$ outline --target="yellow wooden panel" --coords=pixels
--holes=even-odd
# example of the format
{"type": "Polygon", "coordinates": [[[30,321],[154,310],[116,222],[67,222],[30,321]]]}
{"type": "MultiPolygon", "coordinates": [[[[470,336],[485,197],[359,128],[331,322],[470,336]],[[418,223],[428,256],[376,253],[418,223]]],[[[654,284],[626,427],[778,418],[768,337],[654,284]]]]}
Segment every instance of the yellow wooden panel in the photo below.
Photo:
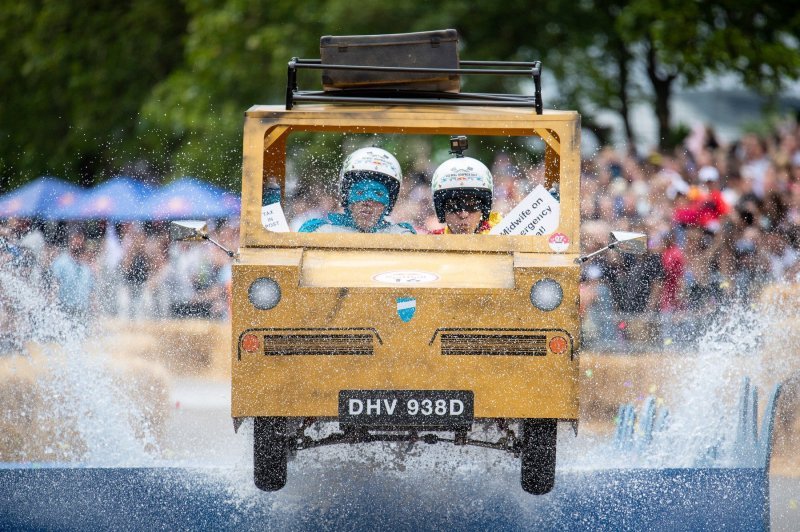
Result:
{"type": "Polygon", "coordinates": [[[578,404],[578,350],[580,346],[578,304],[579,267],[566,264],[567,257],[517,256],[517,261],[527,266],[514,268],[514,289],[408,287],[403,285],[395,288],[302,286],[300,267],[273,264],[271,255],[279,250],[265,250],[252,264],[234,264],[232,358],[232,414],[237,417],[261,415],[336,417],[340,389],[471,389],[475,394],[475,414],[479,417],[553,417],[576,420],[578,404]],[[358,328],[374,330],[379,337],[372,356],[322,355],[266,356],[262,353],[239,354],[239,339],[245,331],[260,328],[319,330],[358,328]],[[573,349],[569,354],[540,356],[442,356],[437,331],[443,328],[491,331],[504,329],[545,330],[548,338],[556,334],[570,338],[573,349]],[[247,291],[252,280],[267,275],[280,283],[282,300],[272,311],[255,310],[247,301],[247,291]],[[550,312],[539,311],[531,305],[529,295],[531,285],[544,276],[561,282],[565,297],[560,307],[550,312]],[[406,324],[397,314],[397,297],[413,297],[416,301],[416,315],[406,324]]]}
{"type": "Polygon", "coordinates": [[[303,254],[303,250],[299,248],[283,248],[267,250],[262,248],[241,248],[237,257],[238,264],[253,264],[257,265],[267,263],[271,266],[300,266],[303,254]]]}
{"type": "Polygon", "coordinates": [[[416,252],[307,250],[303,256],[300,286],[317,287],[369,287],[398,289],[397,279],[404,280],[412,285],[433,288],[514,288],[513,257],[509,254],[424,253],[416,252]]]}
{"type": "Polygon", "coordinates": [[[562,254],[514,253],[514,267],[519,268],[540,268],[544,267],[567,268],[578,268],[574,261],[578,254],[562,254]]]}
{"type": "Polygon", "coordinates": [[[339,391],[346,389],[445,389],[474,391],[476,417],[540,417],[578,419],[578,352],[580,347],[579,286],[580,268],[572,262],[579,251],[580,119],[573,111],[546,111],[542,116],[524,108],[381,105],[299,105],[289,112],[281,106],[255,106],[246,113],[244,132],[241,249],[233,268],[232,319],[232,415],[237,416],[337,416],[339,391]],[[378,133],[542,136],[547,144],[547,181],[559,180],[561,213],[558,231],[567,235],[570,241],[566,254],[553,254],[545,237],[465,235],[397,235],[269,233],[260,224],[262,180],[265,174],[280,176],[285,164],[285,137],[295,131],[378,133]],[[243,353],[238,349],[242,335],[251,330],[368,331],[375,336],[373,355],[267,355],[263,352],[243,353]],[[509,329],[568,337],[571,348],[567,353],[532,356],[508,355],[447,355],[441,351],[441,329],[478,330],[501,335],[509,329]],[[561,284],[564,296],[561,305],[549,313],[531,306],[530,286],[546,276],[561,284]],[[257,310],[248,301],[248,289],[255,279],[266,276],[275,280],[281,288],[281,300],[273,310],[257,310]],[[433,273],[438,279],[414,285],[380,284],[374,275],[397,270],[433,273]],[[407,324],[399,318],[397,306],[399,298],[414,297],[417,313],[407,324]]]}
{"type": "Polygon", "coordinates": [[[558,231],[567,235],[570,241],[568,252],[578,253],[579,249],[580,118],[574,111],[553,111],[537,116],[533,110],[521,108],[461,108],[426,106],[395,106],[302,105],[288,112],[280,106],[257,106],[248,111],[245,123],[241,236],[242,246],[312,247],[346,249],[377,249],[446,250],[550,252],[546,236],[497,236],[502,241],[492,241],[471,235],[444,238],[432,236],[342,234],[335,237],[327,235],[269,232],[260,225],[261,178],[268,167],[274,168],[284,163],[283,156],[265,161],[265,149],[275,134],[271,132],[277,127],[286,128],[286,134],[295,131],[331,131],[360,133],[449,134],[504,135],[537,136],[541,131],[549,137],[548,182],[554,181],[557,174],[560,185],[561,218],[558,231]]]}

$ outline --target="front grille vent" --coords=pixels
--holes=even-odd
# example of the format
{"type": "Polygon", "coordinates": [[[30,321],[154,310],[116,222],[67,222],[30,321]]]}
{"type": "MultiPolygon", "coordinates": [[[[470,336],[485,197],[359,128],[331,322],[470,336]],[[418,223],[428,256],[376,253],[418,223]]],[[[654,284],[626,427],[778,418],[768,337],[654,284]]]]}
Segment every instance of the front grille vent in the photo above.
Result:
{"type": "Polygon", "coordinates": [[[543,334],[523,334],[457,333],[441,333],[441,354],[446,355],[498,355],[521,356],[547,356],[547,336],[543,334]]]}
{"type": "Polygon", "coordinates": [[[297,333],[267,333],[264,337],[264,353],[269,356],[276,355],[373,355],[373,335],[368,333],[362,334],[343,334],[331,333],[317,334],[311,333],[307,334],[297,333]]]}

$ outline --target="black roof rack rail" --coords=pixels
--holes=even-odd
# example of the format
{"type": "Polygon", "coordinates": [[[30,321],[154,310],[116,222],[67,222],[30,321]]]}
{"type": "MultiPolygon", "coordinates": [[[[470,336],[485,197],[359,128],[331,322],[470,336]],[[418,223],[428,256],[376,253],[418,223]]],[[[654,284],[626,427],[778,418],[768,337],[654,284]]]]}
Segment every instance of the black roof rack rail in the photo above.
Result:
{"type": "Polygon", "coordinates": [[[323,64],[321,59],[302,59],[295,57],[288,62],[288,74],[286,94],[286,109],[291,110],[297,102],[378,103],[399,103],[403,104],[534,107],[537,114],[542,114],[543,108],[541,89],[541,62],[459,61],[459,68],[436,68],[323,64]],[[297,73],[298,69],[313,69],[350,70],[471,75],[528,76],[532,77],[535,89],[533,96],[527,95],[487,93],[459,93],[372,88],[346,89],[328,92],[322,91],[299,91],[297,84],[297,73]]]}

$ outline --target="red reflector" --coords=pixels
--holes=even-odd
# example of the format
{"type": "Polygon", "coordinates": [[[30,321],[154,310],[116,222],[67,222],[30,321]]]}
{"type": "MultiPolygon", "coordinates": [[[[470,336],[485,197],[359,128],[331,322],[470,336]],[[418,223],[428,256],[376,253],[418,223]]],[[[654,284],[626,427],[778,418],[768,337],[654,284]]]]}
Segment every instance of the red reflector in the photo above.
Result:
{"type": "Polygon", "coordinates": [[[549,347],[551,351],[555,354],[561,354],[565,352],[568,347],[568,343],[566,339],[560,336],[554,336],[549,343],[549,347]]]}
{"type": "Polygon", "coordinates": [[[259,350],[261,344],[260,340],[258,336],[254,334],[246,334],[242,339],[241,344],[243,349],[248,352],[255,352],[259,350]]]}

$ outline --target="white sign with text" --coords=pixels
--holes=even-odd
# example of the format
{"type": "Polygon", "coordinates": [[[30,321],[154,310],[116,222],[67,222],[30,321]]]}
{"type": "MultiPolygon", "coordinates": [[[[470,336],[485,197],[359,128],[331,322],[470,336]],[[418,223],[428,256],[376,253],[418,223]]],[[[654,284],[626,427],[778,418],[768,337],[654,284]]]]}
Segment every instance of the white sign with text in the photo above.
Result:
{"type": "Polygon", "coordinates": [[[261,220],[263,227],[272,232],[289,232],[290,229],[280,203],[273,203],[262,207],[261,216],[261,220]]]}
{"type": "Polygon", "coordinates": [[[542,185],[538,185],[529,194],[496,225],[491,229],[490,234],[505,235],[525,235],[540,236],[552,233],[558,228],[560,209],[559,203],[542,185]]]}

